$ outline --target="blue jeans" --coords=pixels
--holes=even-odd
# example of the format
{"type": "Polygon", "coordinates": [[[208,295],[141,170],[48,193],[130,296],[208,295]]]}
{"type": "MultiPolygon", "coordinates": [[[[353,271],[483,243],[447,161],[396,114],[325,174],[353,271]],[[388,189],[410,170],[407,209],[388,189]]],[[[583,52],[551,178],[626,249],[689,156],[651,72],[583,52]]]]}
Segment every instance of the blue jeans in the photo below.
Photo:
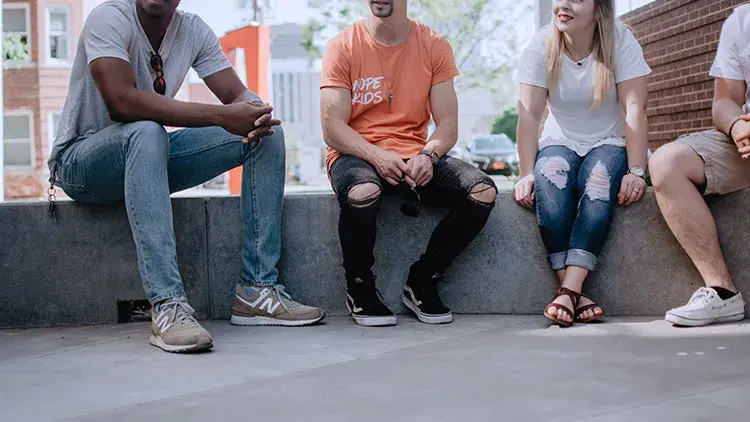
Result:
{"type": "Polygon", "coordinates": [[[281,243],[281,216],[285,178],[285,146],[282,128],[275,128],[276,133],[258,143],[244,144],[242,138],[217,127],[186,129],[169,133],[159,124],[147,121],[126,124],[116,124],[97,133],[77,140],[61,153],[57,161],[57,183],[74,201],[97,204],[114,203],[124,199],[136,247],[139,269],[148,299],[153,303],[166,299],[185,295],[176,260],[176,250],[170,194],[201,184],[237,166],[243,166],[241,206],[244,239],[242,281],[247,284],[270,285],[277,282],[281,243]]]}
{"type": "Polygon", "coordinates": [[[603,145],[592,150],[584,157],[578,156],[574,151],[562,146],[550,146],[542,150],[538,155],[535,167],[535,197],[538,222],[543,240],[548,253],[549,262],[553,270],[561,270],[569,266],[578,266],[593,272],[609,231],[621,182],[627,170],[627,156],[625,148],[608,145],[603,145]]]}

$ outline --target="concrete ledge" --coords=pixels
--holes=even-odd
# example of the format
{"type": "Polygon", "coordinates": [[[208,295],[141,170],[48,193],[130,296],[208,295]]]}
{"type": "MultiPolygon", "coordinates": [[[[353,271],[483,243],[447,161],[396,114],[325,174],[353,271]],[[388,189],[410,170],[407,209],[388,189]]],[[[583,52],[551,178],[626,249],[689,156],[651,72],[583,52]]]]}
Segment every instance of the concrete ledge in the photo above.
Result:
{"type": "MultiPolygon", "coordinates": [[[[117,321],[116,301],[143,298],[131,234],[123,205],[93,206],[62,202],[58,224],[49,219],[45,203],[0,203],[0,327],[19,327],[109,323],[117,321]]],[[[451,268],[441,289],[446,302],[456,313],[539,314],[556,289],[555,279],[547,265],[534,214],[515,205],[510,192],[503,192],[485,230],[451,268]]],[[[588,292],[612,315],[662,315],[667,308],[683,303],[702,281],[660,216],[653,193],[649,192],[640,204],[617,210],[613,230],[597,270],[587,283],[588,292]]],[[[173,200],[179,264],[190,300],[202,318],[224,319],[229,317],[232,286],[239,280],[241,240],[239,197],[173,200]]],[[[332,195],[302,195],[285,197],[281,280],[297,299],[324,307],[333,315],[345,315],[342,261],[337,235],[338,207],[332,195]]],[[[380,290],[394,309],[405,312],[398,297],[409,267],[425,247],[430,234],[444,212],[428,208],[418,220],[400,215],[397,199],[386,200],[379,222],[376,271],[380,290]]],[[[746,191],[709,201],[720,227],[720,235],[731,270],[741,290],[750,291],[750,254],[747,247],[747,234],[750,224],[744,217],[750,204],[750,192],[746,191]]]]}

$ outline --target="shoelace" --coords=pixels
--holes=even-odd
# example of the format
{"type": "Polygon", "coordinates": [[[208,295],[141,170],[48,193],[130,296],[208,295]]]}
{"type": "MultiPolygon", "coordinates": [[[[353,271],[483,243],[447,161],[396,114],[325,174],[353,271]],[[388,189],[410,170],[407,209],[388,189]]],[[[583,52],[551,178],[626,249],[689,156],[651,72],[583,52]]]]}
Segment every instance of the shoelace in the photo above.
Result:
{"type": "Polygon", "coordinates": [[[705,287],[698,290],[691,299],[691,304],[698,301],[702,301],[706,303],[714,297],[715,293],[713,289],[705,288],[705,287]]]}
{"type": "Polygon", "coordinates": [[[276,284],[272,286],[277,295],[282,306],[288,313],[289,311],[286,302],[283,298],[285,298],[290,301],[294,302],[290,294],[285,290],[285,286],[280,284],[276,284]]]}
{"type": "Polygon", "coordinates": [[[194,316],[195,311],[187,302],[179,301],[173,301],[160,306],[160,313],[174,309],[174,320],[175,324],[179,324],[180,326],[187,327],[197,325],[198,323],[194,316]]]}

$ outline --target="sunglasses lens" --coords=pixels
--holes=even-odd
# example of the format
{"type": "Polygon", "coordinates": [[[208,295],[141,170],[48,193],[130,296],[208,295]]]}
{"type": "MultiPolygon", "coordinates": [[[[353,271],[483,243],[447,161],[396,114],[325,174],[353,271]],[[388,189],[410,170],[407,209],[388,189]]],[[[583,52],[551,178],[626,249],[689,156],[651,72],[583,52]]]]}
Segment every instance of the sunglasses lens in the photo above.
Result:
{"type": "Polygon", "coordinates": [[[166,83],[164,78],[162,77],[157,77],[154,82],[153,87],[155,91],[156,92],[161,95],[164,95],[166,91],[166,83]]]}

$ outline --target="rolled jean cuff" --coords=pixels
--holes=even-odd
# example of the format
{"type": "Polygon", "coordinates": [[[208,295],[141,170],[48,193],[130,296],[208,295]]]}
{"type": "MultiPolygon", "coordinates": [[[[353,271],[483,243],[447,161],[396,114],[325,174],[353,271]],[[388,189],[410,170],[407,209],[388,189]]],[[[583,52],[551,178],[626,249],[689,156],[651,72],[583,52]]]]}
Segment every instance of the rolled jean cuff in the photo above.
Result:
{"type": "Polygon", "coordinates": [[[567,251],[563,252],[555,253],[548,255],[548,260],[551,267],[553,271],[557,271],[565,269],[568,255],[567,251]]]}
{"type": "Polygon", "coordinates": [[[579,249],[572,249],[567,252],[566,266],[575,266],[583,268],[592,271],[594,270],[598,260],[597,256],[585,250],[579,249]]]}
{"type": "Polygon", "coordinates": [[[168,299],[179,298],[185,298],[186,296],[184,290],[178,290],[170,293],[163,294],[159,295],[149,298],[149,302],[153,305],[168,299]]]}

